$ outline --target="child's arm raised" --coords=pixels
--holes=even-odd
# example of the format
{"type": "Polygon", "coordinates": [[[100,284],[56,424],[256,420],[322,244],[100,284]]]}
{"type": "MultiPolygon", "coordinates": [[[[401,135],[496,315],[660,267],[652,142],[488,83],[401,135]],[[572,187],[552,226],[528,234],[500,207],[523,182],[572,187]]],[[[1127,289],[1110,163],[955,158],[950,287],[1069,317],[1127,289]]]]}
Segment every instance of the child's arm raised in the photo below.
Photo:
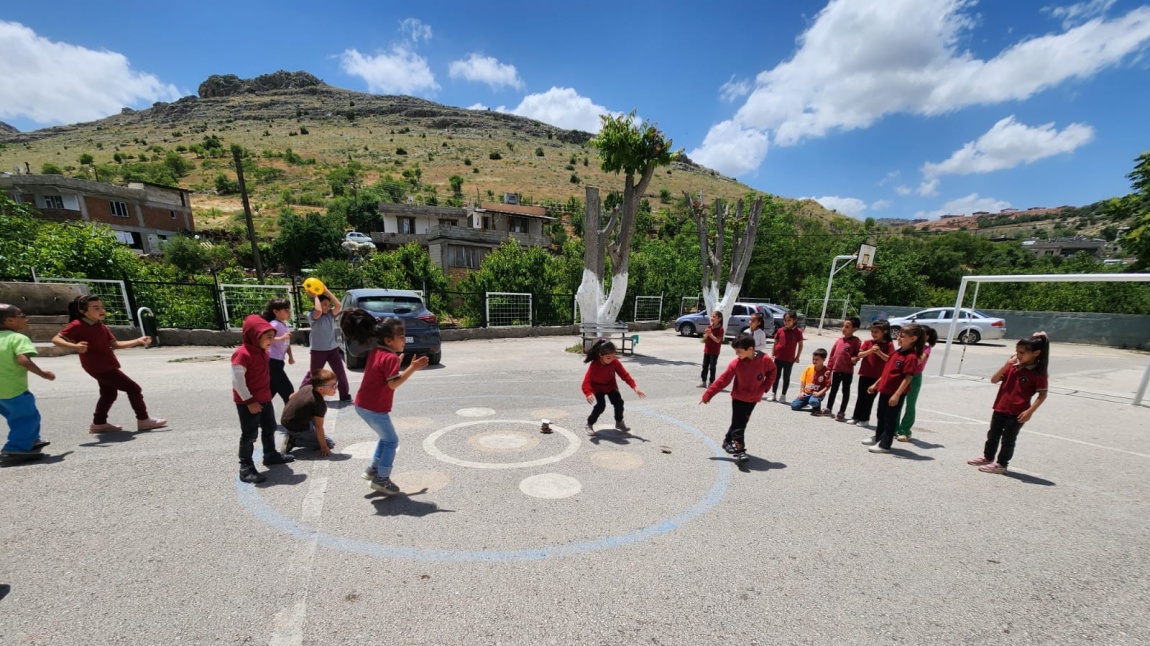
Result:
{"type": "MultiPolygon", "coordinates": [[[[30,372],[50,381],[56,380],[53,372],[40,369],[32,360],[30,356],[25,354],[16,355],[16,362],[30,372]]],[[[1041,397],[1045,397],[1045,392],[1043,392],[1041,397]]]]}
{"type": "Polygon", "coordinates": [[[998,369],[991,378],[991,382],[996,384],[1002,381],[1006,371],[1017,364],[1017,358],[1015,354],[1012,354],[1007,360],[1005,364],[998,369]]]}
{"type": "Polygon", "coordinates": [[[332,304],[332,308],[331,312],[334,317],[338,317],[342,309],[342,305],[340,301],[336,298],[332,292],[329,289],[324,292],[328,295],[332,304]]]}
{"type": "Polygon", "coordinates": [[[422,369],[428,365],[430,359],[426,356],[421,356],[412,359],[407,368],[397,375],[389,379],[387,383],[392,390],[398,389],[414,372],[422,369]]]}

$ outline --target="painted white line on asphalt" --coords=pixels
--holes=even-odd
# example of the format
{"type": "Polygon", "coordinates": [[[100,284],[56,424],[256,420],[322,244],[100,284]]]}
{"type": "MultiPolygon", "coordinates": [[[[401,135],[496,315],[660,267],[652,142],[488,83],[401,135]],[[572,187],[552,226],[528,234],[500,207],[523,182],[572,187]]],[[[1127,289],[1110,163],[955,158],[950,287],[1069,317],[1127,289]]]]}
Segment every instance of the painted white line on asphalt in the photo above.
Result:
{"type": "MultiPolygon", "coordinates": [[[[289,607],[277,613],[274,618],[271,637],[269,641],[270,646],[300,646],[303,642],[303,631],[307,616],[307,606],[311,580],[318,544],[318,534],[313,534],[304,544],[303,559],[293,559],[288,563],[287,581],[299,581],[296,589],[300,590],[300,598],[289,607]]],[[[309,479],[309,486],[301,505],[300,522],[308,526],[319,527],[329,478],[328,473],[330,460],[321,458],[310,463],[313,467],[309,479]]],[[[334,420],[331,420],[330,430],[335,431],[334,420]]]]}
{"type": "MultiPolygon", "coordinates": [[[[1150,455],[1084,441],[1040,432],[1029,430],[1023,428],[1021,432],[1065,441],[1130,455],[1138,457],[1150,458],[1150,455]]],[[[926,412],[946,415],[960,419],[985,424],[989,424],[988,420],[980,420],[950,413],[922,408],[918,409],[926,412]]]]}

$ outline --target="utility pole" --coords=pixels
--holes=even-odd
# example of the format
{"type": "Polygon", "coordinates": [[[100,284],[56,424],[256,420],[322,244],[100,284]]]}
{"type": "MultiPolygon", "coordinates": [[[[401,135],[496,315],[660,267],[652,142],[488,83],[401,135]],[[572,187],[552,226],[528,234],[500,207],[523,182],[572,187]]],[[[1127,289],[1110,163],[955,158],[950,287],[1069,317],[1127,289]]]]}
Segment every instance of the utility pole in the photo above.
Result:
{"type": "Polygon", "coordinates": [[[241,195],[249,239],[251,246],[258,280],[260,284],[264,284],[265,280],[262,264],[254,229],[254,225],[244,178],[242,166],[242,147],[234,143],[231,148],[237,175],[237,179],[241,195]]]}

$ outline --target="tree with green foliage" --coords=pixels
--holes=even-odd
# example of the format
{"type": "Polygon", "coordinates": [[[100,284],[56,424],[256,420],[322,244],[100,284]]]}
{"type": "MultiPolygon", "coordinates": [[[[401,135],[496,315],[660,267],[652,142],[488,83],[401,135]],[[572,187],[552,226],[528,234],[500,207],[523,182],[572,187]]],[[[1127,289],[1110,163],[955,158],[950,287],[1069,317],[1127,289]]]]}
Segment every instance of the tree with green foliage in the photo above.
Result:
{"type": "Polygon", "coordinates": [[[207,248],[202,245],[200,241],[188,236],[180,235],[174,237],[163,243],[162,249],[165,262],[177,268],[185,274],[193,274],[202,273],[208,266],[211,256],[207,248]]]}
{"type": "Polygon", "coordinates": [[[272,253],[287,269],[290,273],[297,274],[303,269],[328,258],[341,258],[343,254],[341,246],[344,236],[345,221],[336,215],[323,215],[314,211],[300,217],[289,209],[281,211],[278,221],[280,233],[272,244],[272,253]]]}
{"type": "Polygon", "coordinates": [[[1115,207],[1116,211],[1133,219],[1133,224],[1122,240],[1123,248],[1136,257],[1136,262],[1131,269],[1142,270],[1150,268],[1150,151],[1140,154],[1136,161],[1135,169],[1126,177],[1131,181],[1133,192],[1120,200],[1115,207]]]}
{"type": "Polygon", "coordinates": [[[598,188],[587,187],[584,218],[585,253],[583,278],[577,292],[582,323],[610,323],[615,321],[623,305],[628,286],[628,265],[640,202],[657,168],[670,163],[678,154],[671,150],[672,142],[648,120],[636,126],[634,110],[626,116],[603,115],[600,133],[589,143],[598,150],[601,162],[600,167],[606,172],[625,175],[621,208],[613,210],[606,224],[601,226],[602,214],[598,188]],[[611,265],[610,293],[605,292],[606,263],[609,257],[611,265]]]}
{"type": "Polygon", "coordinates": [[[376,222],[380,219],[379,203],[382,199],[372,191],[360,191],[355,194],[337,197],[327,203],[328,214],[337,216],[344,220],[357,231],[366,232],[374,231],[376,222]]]}

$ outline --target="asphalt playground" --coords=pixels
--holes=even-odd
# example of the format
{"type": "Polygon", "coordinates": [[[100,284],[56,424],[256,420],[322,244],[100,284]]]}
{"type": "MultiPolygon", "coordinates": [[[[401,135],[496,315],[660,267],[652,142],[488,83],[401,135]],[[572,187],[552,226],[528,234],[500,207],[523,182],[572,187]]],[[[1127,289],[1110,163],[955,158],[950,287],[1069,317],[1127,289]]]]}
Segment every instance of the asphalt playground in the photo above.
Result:
{"type": "MultiPolygon", "coordinates": [[[[329,412],[328,431],[338,446],[329,460],[299,449],[293,464],[270,467],[268,482],[254,486],[237,482],[238,420],[230,397],[229,348],[186,347],[120,351],[125,372],[142,384],[151,414],[170,419],[169,428],[147,433],[87,434],[98,389],[72,356],[38,360],[57,380],[29,379],[43,414],[47,459],[0,469],[0,644],[968,644],[1150,644],[1150,407],[1129,404],[1149,358],[1146,353],[1055,343],[1051,352],[1051,396],[1020,436],[1010,475],[989,475],[964,462],[981,451],[996,389],[987,379],[1014,349],[1010,340],[952,349],[946,378],[928,367],[913,440],[888,455],[871,454],[859,443],[870,431],[764,402],[756,408],[747,434],[749,462],[740,468],[718,447],[730,417],[729,393],[699,406],[700,341],[665,332],[642,332],[636,355],[622,360],[648,398],[623,389],[631,435],[612,430],[609,408],[594,439],[581,430],[589,409],[579,389],[585,368],[580,356],[563,351],[579,339],[562,337],[454,342],[444,345],[443,364],[418,373],[397,391],[394,417],[401,439],[394,477],[404,494],[386,498],[361,479],[376,437],[349,405],[329,412]],[[538,432],[544,417],[556,432],[538,432]]],[[[109,421],[134,429],[131,410],[122,396],[109,421]]],[[[297,346],[289,375],[302,379],[308,350],[297,346]]],[[[805,354],[835,338],[808,334],[805,354]]],[[[728,346],[719,366],[734,358],[728,346]]]]}

